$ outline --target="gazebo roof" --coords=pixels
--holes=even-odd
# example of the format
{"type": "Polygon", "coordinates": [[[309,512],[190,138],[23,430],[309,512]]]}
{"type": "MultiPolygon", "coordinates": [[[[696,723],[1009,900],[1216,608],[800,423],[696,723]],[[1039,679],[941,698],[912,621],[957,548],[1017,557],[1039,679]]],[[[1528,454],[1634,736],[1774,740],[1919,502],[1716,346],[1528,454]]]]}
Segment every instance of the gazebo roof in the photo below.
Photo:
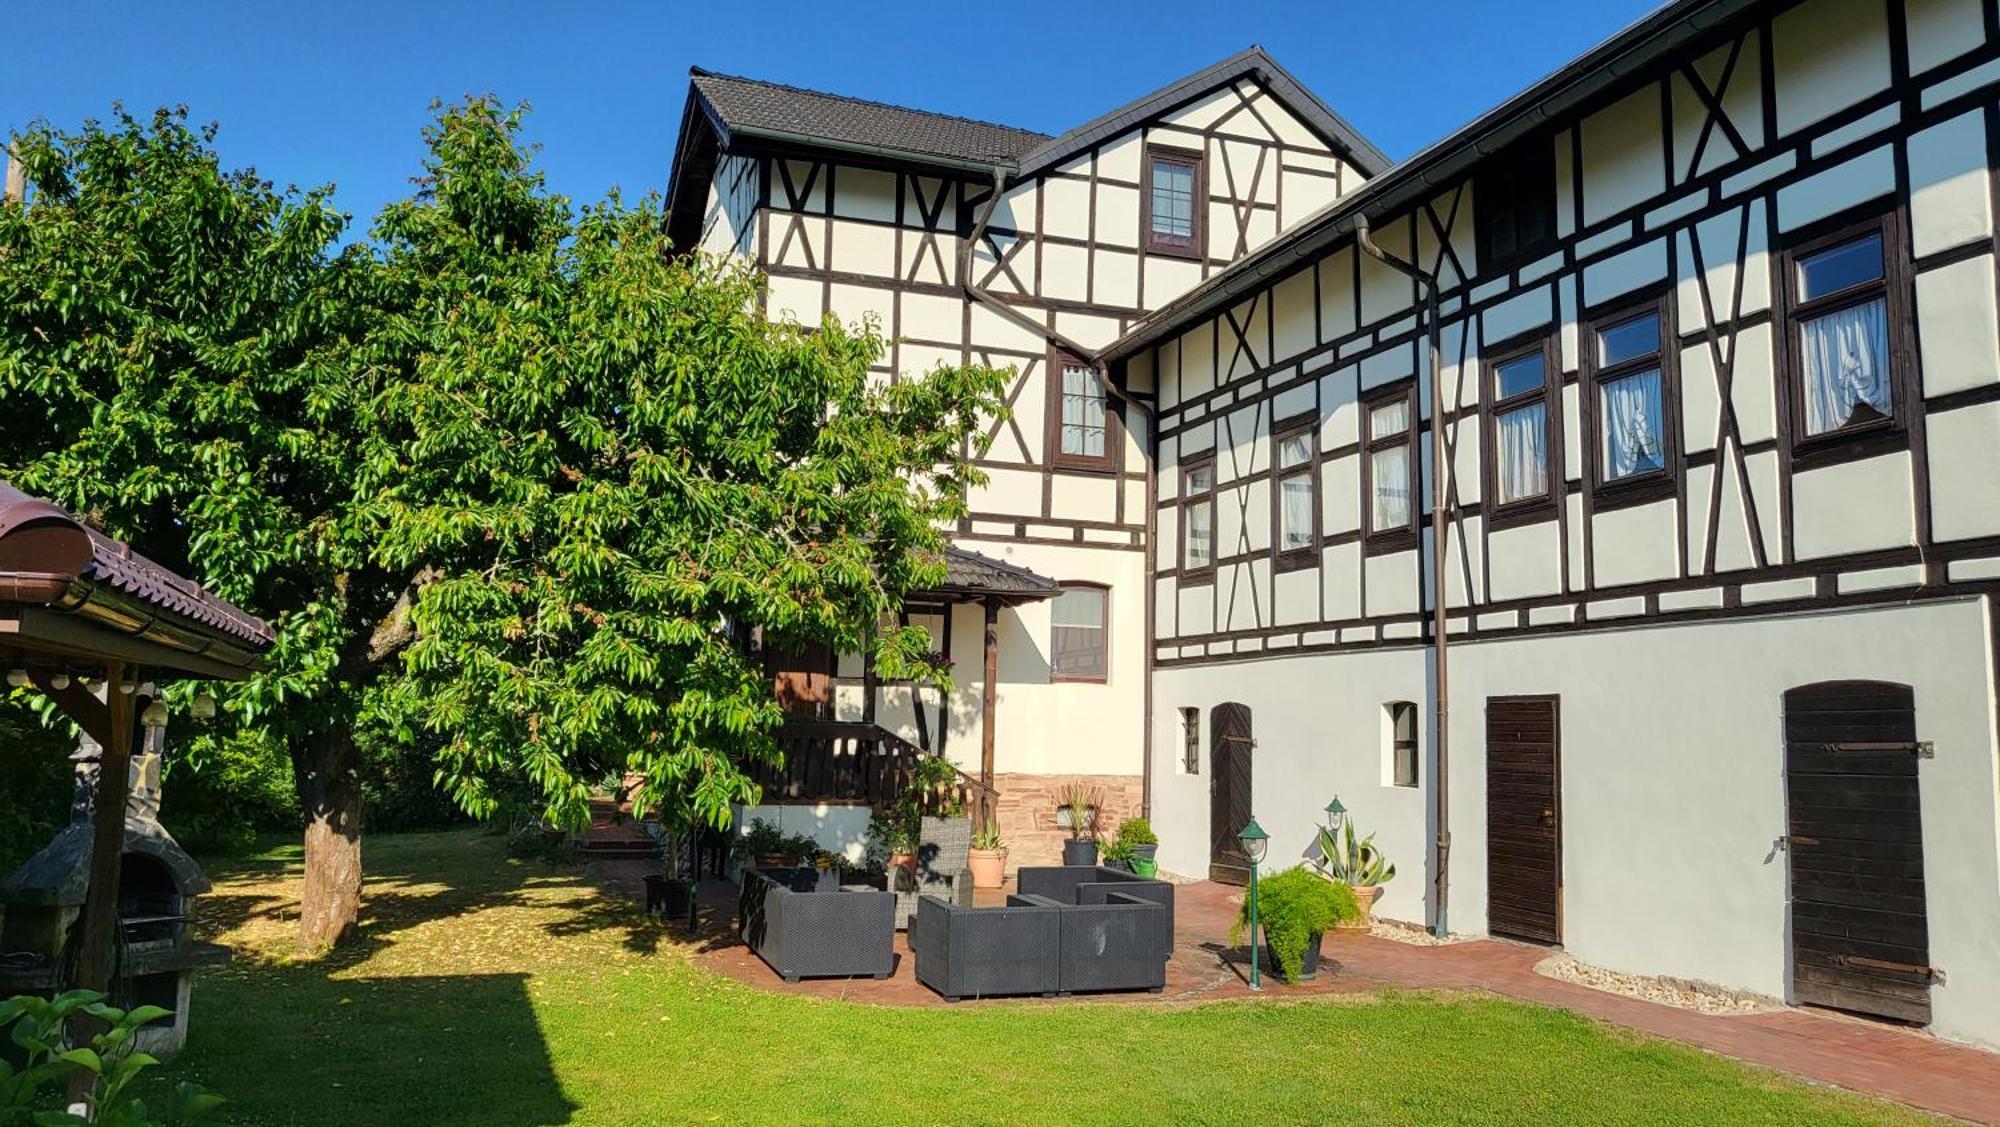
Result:
{"type": "Polygon", "coordinates": [[[271,626],[97,530],[61,507],[0,482],[0,654],[15,660],[97,662],[112,660],[136,663],[162,672],[241,679],[275,640],[271,626]]]}
{"type": "Polygon", "coordinates": [[[1060,592],[1057,582],[1024,567],[1004,562],[964,548],[948,545],[944,551],[947,573],[945,581],[934,589],[921,593],[954,602],[974,602],[992,598],[1009,605],[1051,598],[1060,592]]]}

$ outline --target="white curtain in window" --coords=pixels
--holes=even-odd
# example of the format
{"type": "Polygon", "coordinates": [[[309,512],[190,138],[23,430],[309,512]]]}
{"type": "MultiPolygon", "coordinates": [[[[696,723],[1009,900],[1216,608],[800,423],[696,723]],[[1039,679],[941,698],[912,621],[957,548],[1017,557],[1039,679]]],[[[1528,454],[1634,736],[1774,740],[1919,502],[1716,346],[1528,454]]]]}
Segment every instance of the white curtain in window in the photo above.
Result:
{"type": "Polygon", "coordinates": [[[1371,476],[1373,495],[1373,529],[1379,531],[1408,528],[1412,520],[1409,472],[1409,452],[1406,444],[1375,452],[1371,459],[1371,476]]]}
{"type": "Polygon", "coordinates": [[[1606,383],[1602,390],[1604,412],[1603,429],[1606,480],[1613,480],[1664,467],[1660,373],[1655,369],[1606,383]]]}
{"type": "Polygon", "coordinates": [[[1285,479],[1281,482],[1282,534],[1281,550],[1289,551],[1311,547],[1312,540],[1313,512],[1313,492],[1311,474],[1300,474],[1285,479]]]}
{"type": "Polygon", "coordinates": [[[1807,434],[1819,434],[1838,429],[1851,421],[1858,407],[1864,404],[1885,416],[1892,414],[1893,403],[1889,371],[1885,298],[1878,299],[1811,319],[1801,325],[1807,434]]]}
{"type": "Polygon", "coordinates": [[[1084,367],[1065,366],[1063,373],[1062,416],[1062,451],[1066,454],[1096,457],[1105,454],[1105,422],[1102,390],[1091,371],[1084,367]]]}
{"type": "Polygon", "coordinates": [[[1210,501],[1192,503],[1187,509],[1186,538],[1186,566],[1193,568],[1207,567],[1212,560],[1212,509],[1210,501]]]}
{"type": "Polygon", "coordinates": [[[1369,414],[1370,439],[1393,438],[1407,431],[1409,424],[1409,404],[1407,399],[1399,399],[1373,409],[1369,414]]]}
{"type": "Polygon", "coordinates": [[[1500,415],[1496,421],[1496,475],[1500,504],[1542,495],[1545,490],[1547,460],[1546,439],[1546,406],[1540,402],[1500,415]]]}

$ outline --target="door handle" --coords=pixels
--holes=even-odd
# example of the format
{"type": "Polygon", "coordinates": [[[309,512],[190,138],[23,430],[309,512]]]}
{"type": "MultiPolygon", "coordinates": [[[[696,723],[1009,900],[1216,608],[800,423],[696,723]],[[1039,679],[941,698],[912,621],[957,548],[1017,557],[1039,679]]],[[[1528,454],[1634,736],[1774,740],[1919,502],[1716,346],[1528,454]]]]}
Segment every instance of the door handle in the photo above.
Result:
{"type": "Polygon", "coordinates": [[[1540,819],[1540,823],[1545,826],[1553,827],[1555,824],[1555,818],[1553,809],[1545,809],[1541,812],[1540,819]]]}

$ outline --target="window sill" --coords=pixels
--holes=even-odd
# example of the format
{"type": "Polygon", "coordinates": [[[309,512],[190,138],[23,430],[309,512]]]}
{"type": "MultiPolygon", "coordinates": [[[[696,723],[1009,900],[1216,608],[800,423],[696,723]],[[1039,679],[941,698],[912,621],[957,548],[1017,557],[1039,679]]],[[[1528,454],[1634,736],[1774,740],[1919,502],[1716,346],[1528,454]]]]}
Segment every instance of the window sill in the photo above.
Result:
{"type": "Polygon", "coordinates": [[[1665,469],[1598,485],[1592,496],[1593,509],[1600,512],[1632,507],[1674,497],[1676,490],[1676,483],[1671,473],[1665,469]]]}
{"type": "Polygon", "coordinates": [[[1402,528],[1394,530],[1371,532],[1364,539],[1364,555],[1380,555],[1412,550],[1417,547],[1420,539],[1419,532],[1414,528],[1402,528]]]}
{"type": "Polygon", "coordinates": [[[1487,516],[1487,528],[1492,529],[1504,529],[1537,523],[1555,518],[1557,511],[1557,506],[1552,496],[1544,495],[1510,502],[1496,507],[1487,516]]]}
{"type": "Polygon", "coordinates": [[[1149,256],[1161,256],[1200,261],[1205,257],[1204,249],[1199,245],[1190,245],[1186,246],[1154,243],[1149,240],[1145,247],[1145,253],[1149,256]]]}
{"type": "Polygon", "coordinates": [[[1910,449],[1908,431],[1891,420],[1884,420],[1867,426],[1835,431],[1800,440],[1794,447],[1792,461],[1794,471],[1830,466],[1910,449]]]}
{"type": "Polygon", "coordinates": [[[1274,571],[1283,573],[1314,568],[1320,564],[1317,549],[1309,547],[1302,549],[1297,549],[1275,554],[1273,563],[1274,571]]]}
{"type": "Polygon", "coordinates": [[[1050,677],[1050,684],[1090,684],[1103,685],[1108,684],[1108,676],[1059,675],[1052,673],[1050,677]]]}
{"type": "Polygon", "coordinates": [[[1179,587],[1184,589],[1190,587],[1209,586],[1214,583],[1216,576],[1216,571],[1212,567],[1194,571],[1184,571],[1178,574],[1177,578],[1179,587]]]}

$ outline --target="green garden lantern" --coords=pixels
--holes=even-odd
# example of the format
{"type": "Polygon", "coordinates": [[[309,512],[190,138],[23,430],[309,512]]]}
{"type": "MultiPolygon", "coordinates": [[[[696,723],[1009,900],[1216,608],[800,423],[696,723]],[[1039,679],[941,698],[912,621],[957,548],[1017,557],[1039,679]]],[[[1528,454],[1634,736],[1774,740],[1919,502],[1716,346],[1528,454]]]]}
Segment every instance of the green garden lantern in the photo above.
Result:
{"type": "Polygon", "coordinates": [[[1269,836],[1258,824],[1253,815],[1238,834],[1239,847],[1250,864],[1249,899],[1250,989],[1261,990],[1258,950],[1258,866],[1268,850],[1269,836]]]}
{"type": "Polygon", "coordinates": [[[1327,828],[1331,833],[1338,834],[1344,822],[1347,811],[1337,795],[1323,808],[1327,816],[1327,828]]]}

